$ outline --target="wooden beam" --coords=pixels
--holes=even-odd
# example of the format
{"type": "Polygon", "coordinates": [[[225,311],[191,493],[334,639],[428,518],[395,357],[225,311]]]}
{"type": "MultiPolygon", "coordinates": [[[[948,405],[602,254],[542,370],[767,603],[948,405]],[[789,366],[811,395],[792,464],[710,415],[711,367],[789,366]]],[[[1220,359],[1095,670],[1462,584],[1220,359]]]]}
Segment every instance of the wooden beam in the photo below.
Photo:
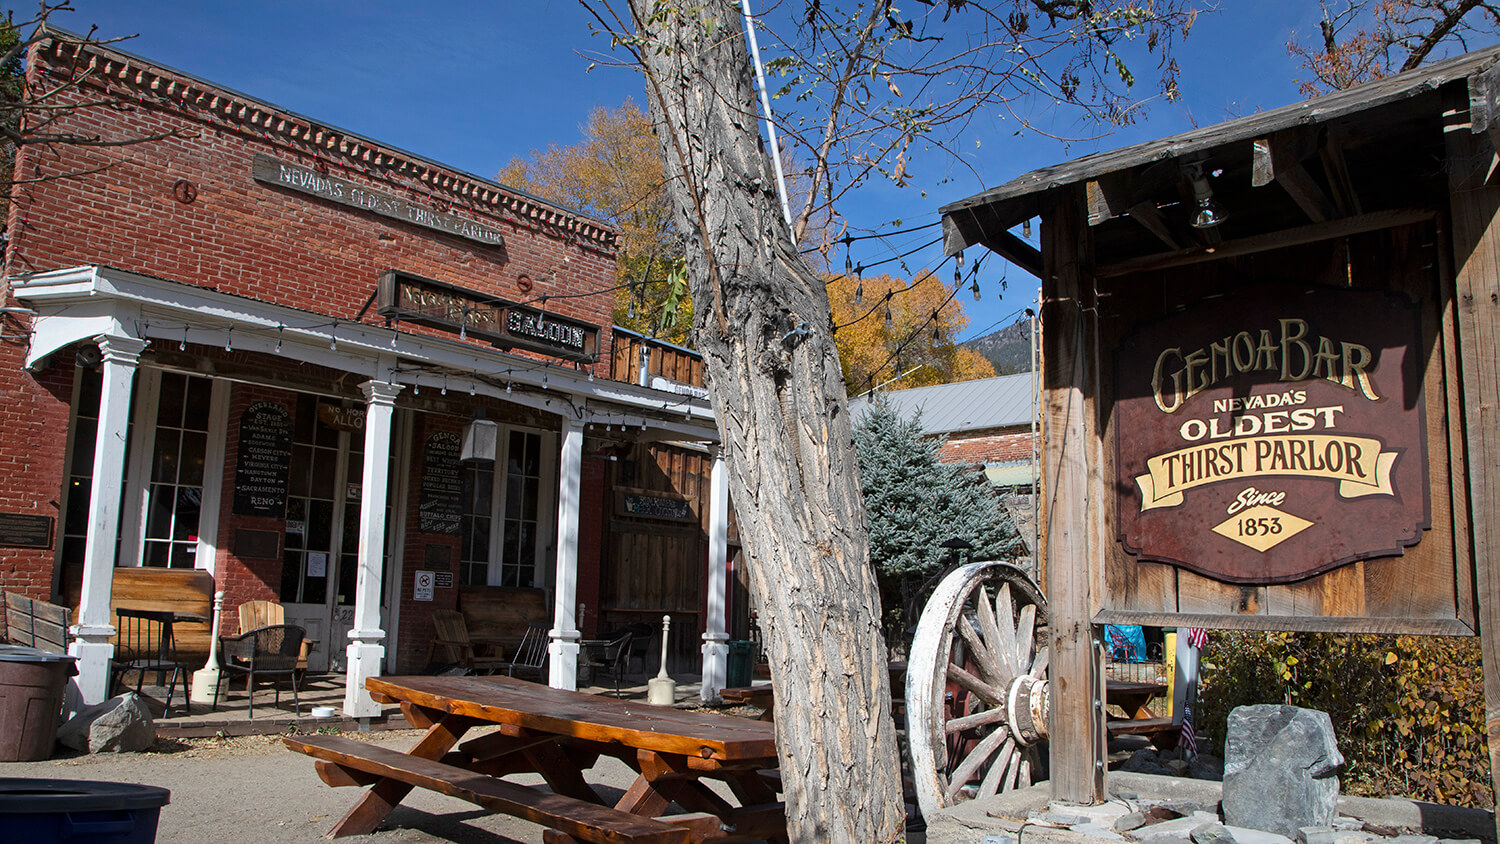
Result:
{"type": "Polygon", "coordinates": [[[1103,712],[1102,649],[1097,647],[1091,620],[1097,604],[1098,561],[1104,537],[1105,487],[1099,473],[1103,464],[1095,406],[1098,395],[1098,325],[1089,266],[1092,259],[1092,241],[1082,189],[1050,191],[1043,212],[1042,245],[1045,267],[1042,311],[1044,355],[1043,515],[1046,532],[1044,567],[1050,614],[1050,775],[1053,799],[1091,804],[1103,801],[1106,733],[1103,712]]]}
{"type": "MultiPolygon", "coordinates": [[[[1470,131],[1475,134],[1488,134],[1492,149],[1500,150],[1500,63],[1472,76],[1468,79],[1470,131]]],[[[1500,167],[1496,167],[1496,159],[1492,156],[1488,169],[1487,181],[1494,178],[1500,167]]]]}
{"type": "Polygon", "coordinates": [[[984,246],[1037,278],[1043,278],[1043,264],[1041,252],[1020,238],[1008,231],[1001,231],[997,233],[986,233],[982,240],[984,246]]]}
{"type": "Polygon", "coordinates": [[[1329,126],[1325,138],[1325,142],[1318,151],[1329,183],[1333,201],[1341,217],[1355,216],[1363,213],[1362,205],[1349,172],[1344,152],[1349,140],[1346,133],[1342,131],[1336,126],[1329,126]]]}
{"type": "Polygon", "coordinates": [[[1496,151],[1489,132],[1472,123],[1468,132],[1462,124],[1471,103],[1448,102],[1449,123],[1445,128],[1453,252],[1454,284],[1458,317],[1458,345],[1467,442],[1472,539],[1486,706],[1486,719],[1493,793],[1500,796],[1500,558],[1500,468],[1494,456],[1500,454],[1500,188],[1487,180],[1496,151]]]}
{"type": "Polygon", "coordinates": [[[1294,130],[1289,132],[1279,132],[1253,142],[1252,186],[1261,187],[1274,181],[1281,185],[1308,217],[1315,222],[1324,222],[1337,216],[1335,208],[1322,188],[1316,183],[1301,162],[1317,149],[1309,142],[1307,133],[1294,130]]]}
{"type": "Polygon", "coordinates": [[[1410,208],[1378,212],[1223,242],[1215,247],[1193,247],[1176,252],[1143,256],[1097,267],[1094,272],[1097,277],[1105,278],[1188,265],[1256,253],[1430,220],[1436,214],[1432,209],[1410,208]]]}
{"type": "Polygon", "coordinates": [[[1179,250],[1183,248],[1182,244],[1174,234],[1169,224],[1154,201],[1147,200],[1137,204],[1129,209],[1129,216],[1155,236],[1170,249],[1179,250]]]}

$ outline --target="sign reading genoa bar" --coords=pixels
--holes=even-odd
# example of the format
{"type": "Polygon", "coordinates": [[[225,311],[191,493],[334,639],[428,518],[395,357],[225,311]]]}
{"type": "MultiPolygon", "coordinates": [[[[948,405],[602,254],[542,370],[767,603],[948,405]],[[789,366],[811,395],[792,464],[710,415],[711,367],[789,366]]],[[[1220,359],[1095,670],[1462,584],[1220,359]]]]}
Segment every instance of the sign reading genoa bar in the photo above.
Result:
{"type": "Polygon", "coordinates": [[[1239,583],[1293,582],[1352,561],[1395,554],[1419,541],[1429,522],[1423,391],[1418,365],[1418,312],[1400,296],[1366,290],[1264,286],[1216,299],[1137,330],[1120,345],[1115,360],[1118,525],[1124,549],[1141,559],[1179,565],[1220,580],[1239,583]]]}
{"type": "Polygon", "coordinates": [[[573,361],[592,363],[599,359],[599,327],[433,280],[393,270],[381,275],[378,286],[379,314],[385,316],[479,338],[503,348],[517,347],[573,361]]]}

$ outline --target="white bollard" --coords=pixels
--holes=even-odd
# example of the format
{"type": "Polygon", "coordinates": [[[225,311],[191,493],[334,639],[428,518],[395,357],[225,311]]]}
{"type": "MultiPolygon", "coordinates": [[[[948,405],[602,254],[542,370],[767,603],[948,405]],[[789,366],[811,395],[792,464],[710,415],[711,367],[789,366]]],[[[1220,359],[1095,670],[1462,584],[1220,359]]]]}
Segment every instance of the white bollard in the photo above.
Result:
{"type": "Polygon", "coordinates": [[[224,592],[219,590],[214,596],[213,615],[211,622],[211,648],[207,662],[203,668],[193,673],[189,698],[191,703],[212,704],[221,672],[218,655],[220,624],[224,592]]]}
{"type": "Polygon", "coordinates": [[[667,666],[668,641],[670,626],[670,616],[663,615],[662,652],[659,674],[648,682],[647,702],[654,705],[669,706],[675,704],[675,681],[670,678],[667,673],[667,666]]]}

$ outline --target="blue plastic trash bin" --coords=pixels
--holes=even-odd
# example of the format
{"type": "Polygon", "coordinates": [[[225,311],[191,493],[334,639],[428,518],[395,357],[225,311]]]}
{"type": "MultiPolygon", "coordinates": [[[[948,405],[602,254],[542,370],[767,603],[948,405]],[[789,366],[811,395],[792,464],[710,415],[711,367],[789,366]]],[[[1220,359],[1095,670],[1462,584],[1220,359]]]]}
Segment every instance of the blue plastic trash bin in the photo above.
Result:
{"type": "Polygon", "coordinates": [[[160,809],[169,802],[170,790],[155,786],[109,782],[50,779],[0,778],[0,826],[8,840],[33,844],[70,844],[76,842],[91,844],[151,844],[155,841],[160,809]]]}

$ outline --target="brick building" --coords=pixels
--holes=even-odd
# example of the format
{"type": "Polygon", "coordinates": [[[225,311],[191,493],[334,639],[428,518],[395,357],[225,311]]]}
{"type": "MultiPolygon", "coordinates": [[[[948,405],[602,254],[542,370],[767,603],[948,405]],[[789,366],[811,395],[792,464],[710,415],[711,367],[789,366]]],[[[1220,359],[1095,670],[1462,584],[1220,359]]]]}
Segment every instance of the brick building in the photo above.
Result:
{"type": "Polygon", "coordinates": [[[51,32],[31,53],[28,83],[47,86],[70,74],[84,81],[58,94],[78,102],[106,93],[131,107],[64,112],[60,120],[109,140],[163,136],[142,145],[22,147],[7,225],[5,311],[0,313],[1,463],[10,479],[0,494],[0,588],[76,606],[72,651],[80,657],[79,691],[88,702],[104,696],[111,637],[110,584],[114,566],[203,569],[225,593],[224,632],[234,632],[235,606],[253,598],[275,600],[320,643],[312,666],[347,672],[349,715],[372,714],[363,677],[424,667],[434,608],[453,608],[463,587],[542,590],[551,613],[552,684],[572,686],[579,639],[608,624],[678,615],[722,658],[723,620],[708,617],[707,593],[723,580],[706,562],[710,541],[722,559],[727,507],[706,506],[715,430],[706,400],[611,378],[615,231],[576,212],[131,55],[51,32]],[[679,572],[658,594],[630,597],[610,577],[612,536],[668,518],[680,529],[679,572]]]}

